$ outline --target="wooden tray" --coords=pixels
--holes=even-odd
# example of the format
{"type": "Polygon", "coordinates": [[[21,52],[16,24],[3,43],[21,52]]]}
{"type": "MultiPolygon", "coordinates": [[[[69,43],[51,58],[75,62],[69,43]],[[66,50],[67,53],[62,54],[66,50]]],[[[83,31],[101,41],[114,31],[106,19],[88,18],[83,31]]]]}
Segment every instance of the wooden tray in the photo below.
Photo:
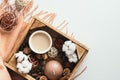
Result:
{"type": "Polygon", "coordinates": [[[21,33],[21,35],[19,35],[19,39],[17,39],[16,44],[13,49],[12,52],[12,53],[8,59],[7,60],[5,64],[6,66],[20,75],[29,80],[34,80],[36,79],[31,76],[32,75],[26,74],[20,74],[16,68],[16,59],[14,55],[19,49],[23,43],[27,36],[30,31],[36,29],[41,29],[46,31],[51,35],[53,36],[51,37],[59,37],[65,40],[70,40],[74,42],[77,46],[77,56],[79,60],[75,65],[70,76],[68,80],[72,80],[74,76],[80,65],[84,59],[86,55],[88,52],[88,48],[84,45],[78,42],[78,41],[71,37],[67,35],[55,28],[56,27],[51,26],[43,21],[42,21],[36,17],[37,18],[33,18],[32,20],[24,31],[24,32],[21,33]]]}

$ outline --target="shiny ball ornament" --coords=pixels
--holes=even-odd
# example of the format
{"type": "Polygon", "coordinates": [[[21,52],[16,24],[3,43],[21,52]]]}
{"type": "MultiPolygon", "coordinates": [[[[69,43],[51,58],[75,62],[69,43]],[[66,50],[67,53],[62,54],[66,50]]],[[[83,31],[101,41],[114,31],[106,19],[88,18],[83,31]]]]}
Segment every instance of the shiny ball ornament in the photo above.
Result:
{"type": "Polygon", "coordinates": [[[54,80],[58,80],[61,76],[63,72],[63,68],[61,64],[57,61],[56,60],[52,60],[46,63],[44,72],[47,77],[49,78],[47,79],[54,80]]]}

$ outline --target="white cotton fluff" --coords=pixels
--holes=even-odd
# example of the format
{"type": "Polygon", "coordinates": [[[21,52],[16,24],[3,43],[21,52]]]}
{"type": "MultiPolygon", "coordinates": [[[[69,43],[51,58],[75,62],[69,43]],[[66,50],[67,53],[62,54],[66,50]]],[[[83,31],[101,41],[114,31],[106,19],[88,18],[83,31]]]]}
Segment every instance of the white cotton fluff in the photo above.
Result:
{"type": "Polygon", "coordinates": [[[32,68],[32,63],[31,63],[27,60],[26,60],[21,63],[17,63],[17,67],[19,72],[22,73],[29,73],[32,68]]]}
{"type": "Polygon", "coordinates": [[[76,63],[78,61],[77,56],[75,53],[70,57],[74,60],[72,62],[76,63]]]}
{"type": "Polygon", "coordinates": [[[73,62],[76,63],[78,61],[77,56],[75,52],[76,48],[76,46],[73,42],[72,44],[72,41],[65,41],[62,48],[62,51],[66,53],[66,55],[68,58],[69,62],[73,62]]]}
{"type": "Polygon", "coordinates": [[[22,62],[23,67],[29,69],[30,70],[32,66],[32,63],[27,60],[26,60],[22,62]]]}
{"type": "Polygon", "coordinates": [[[68,50],[64,53],[66,53],[66,56],[72,55],[74,52],[70,50],[68,50]]]}
{"type": "Polygon", "coordinates": [[[73,43],[72,42],[70,46],[69,44],[69,49],[74,52],[75,52],[76,48],[76,45],[73,43]]]}
{"type": "Polygon", "coordinates": [[[17,67],[19,72],[22,73],[29,73],[32,68],[32,63],[27,59],[30,58],[21,51],[17,52],[19,53],[16,53],[15,57],[17,58],[17,66],[15,67],[17,67]]]}
{"type": "Polygon", "coordinates": [[[68,47],[64,44],[63,43],[62,51],[66,52],[68,49],[68,47]]]}
{"type": "Polygon", "coordinates": [[[72,62],[76,63],[78,61],[77,58],[69,58],[69,62],[72,62]]]}
{"type": "Polygon", "coordinates": [[[22,51],[19,51],[19,52],[15,54],[16,59],[17,57],[17,62],[22,62],[20,61],[27,60],[28,59],[28,55],[27,57],[22,51]]]}
{"type": "Polygon", "coordinates": [[[23,65],[21,63],[17,63],[17,67],[19,72],[22,73],[23,73],[23,65]]]}
{"type": "Polygon", "coordinates": [[[71,45],[72,42],[70,41],[65,41],[64,45],[65,44],[67,46],[71,45]]]}
{"type": "Polygon", "coordinates": [[[18,68],[18,71],[21,73],[25,74],[29,73],[29,70],[25,68],[21,67],[23,68],[18,68]]]}
{"type": "Polygon", "coordinates": [[[74,52],[74,54],[70,55],[67,56],[69,61],[70,62],[74,62],[75,64],[78,60],[77,56],[74,52]]]}
{"type": "Polygon", "coordinates": [[[62,50],[63,51],[65,52],[69,50],[70,51],[74,52],[76,49],[76,45],[70,41],[65,41],[63,45],[62,50]]]}
{"type": "Polygon", "coordinates": [[[17,67],[16,65],[17,68],[22,68],[22,67],[21,63],[17,63],[17,67]]]}

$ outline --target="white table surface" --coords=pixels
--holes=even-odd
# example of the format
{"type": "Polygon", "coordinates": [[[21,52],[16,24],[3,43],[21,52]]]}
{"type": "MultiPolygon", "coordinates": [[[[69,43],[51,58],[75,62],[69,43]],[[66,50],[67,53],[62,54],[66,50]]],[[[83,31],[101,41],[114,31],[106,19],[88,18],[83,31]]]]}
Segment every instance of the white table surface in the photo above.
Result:
{"type": "Polygon", "coordinates": [[[69,28],[69,33],[70,35],[73,31],[75,34],[75,38],[90,48],[89,52],[84,62],[80,67],[78,71],[78,73],[87,65],[88,67],[86,71],[80,76],[75,80],[120,80],[120,1],[118,0],[35,0],[35,4],[39,4],[39,9],[41,10],[45,10],[51,12],[55,12],[57,15],[56,22],[57,20],[60,21],[66,20],[70,23],[69,24],[67,27],[69,28]]]}
{"type": "Polygon", "coordinates": [[[120,1],[118,0],[33,0],[35,1],[35,5],[38,4],[39,6],[39,7],[38,11],[43,10],[56,13],[57,15],[56,20],[55,18],[56,24],[55,23],[54,26],[63,21],[63,20],[67,20],[69,23],[67,27],[68,27],[69,33],[70,35],[73,31],[74,32],[75,38],[85,45],[90,48],[89,52],[83,63],[79,68],[78,72],[75,74],[77,74],[86,66],[88,66],[87,70],[80,76],[74,80],[120,80],[120,1]]]}

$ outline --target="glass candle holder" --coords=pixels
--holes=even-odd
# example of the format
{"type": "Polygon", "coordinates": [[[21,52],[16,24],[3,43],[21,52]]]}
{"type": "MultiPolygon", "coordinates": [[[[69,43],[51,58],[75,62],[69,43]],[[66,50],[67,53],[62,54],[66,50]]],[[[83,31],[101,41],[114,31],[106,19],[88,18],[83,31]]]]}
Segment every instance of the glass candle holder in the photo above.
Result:
{"type": "Polygon", "coordinates": [[[4,31],[5,32],[9,32],[13,30],[17,24],[18,19],[17,21],[17,16],[14,11],[12,7],[10,5],[6,7],[5,7],[3,12],[0,16],[0,30],[4,31]]]}

